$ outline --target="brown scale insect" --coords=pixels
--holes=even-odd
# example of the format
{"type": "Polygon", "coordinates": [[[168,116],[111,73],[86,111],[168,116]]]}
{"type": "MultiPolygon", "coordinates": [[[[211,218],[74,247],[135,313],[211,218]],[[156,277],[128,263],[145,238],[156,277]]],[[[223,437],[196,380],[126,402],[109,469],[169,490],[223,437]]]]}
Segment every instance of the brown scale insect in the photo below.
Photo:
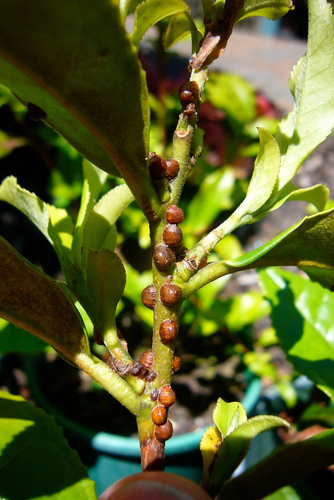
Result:
{"type": "Polygon", "coordinates": [[[155,426],[154,431],[155,436],[158,441],[163,442],[164,442],[171,438],[173,433],[173,428],[172,424],[169,419],[164,423],[166,424],[155,426]]]}
{"type": "Polygon", "coordinates": [[[169,181],[173,180],[178,174],[180,168],[179,163],[177,160],[171,158],[171,159],[166,160],[166,167],[167,165],[165,176],[168,180],[169,181]]]}
{"type": "Polygon", "coordinates": [[[189,81],[182,85],[179,90],[179,99],[182,107],[185,108],[190,104],[197,104],[199,101],[199,88],[197,82],[193,81],[189,81]]]}
{"type": "Polygon", "coordinates": [[[159,333],[160,339],[163,344],[169,344],[174,341],[177,336],[178,332],[178,326],[176,322],[174,320],[166,319],[160,324],[159,333]]]}
{"type": "Polygon", "coordinates": [[[152,366],[154,361],[154,356],[153,351],[152,349],[148,349],[140,356],[139,363],[141,363],[141,364],[149,369],[151,369],[152,366]]]}
{"type": "Polygon", "coordinates": [[[166,423],[167,419],[167,411],[165,407],[161,405],[157,405],[151,412],[151,416],[152,420],[155,425],[162,425],[166,423]]]}
{"type": "Polygon", "coordinates": [[[181,366],[181,361],[179,357],[178,356],[174,356],[173,361],[172,369],[173,373],[175,373],[179,371],[181,366]]]}
{"type": "Polygon", "coordinates": [[[165,218],[166,222],[173,224],[178,224],[183,222],[184,218],[184,213],[182,209],[176,205],[172,203],[167,209],[165,213],[165,218]]]}
{"type": "Polygon", "coordinates": [[[148,382],[152,382],[156,379],[157,375],[157,372],[154,370],[150,370],[148,374],[146,376],[146,381],[148,382]]]}
{"type": "Polygon", "coordinates": [[[191,103],[187,105],[183,112],[189,119],[193,117],[196,113],[195,103],[191,103]]]}
{"type": "Polygon", "coordinates": [[[139,378],[146,378],[149,373],[149,369],[141,364],[140,362],[135,362],[131,365],[131,370],[130,370],[132,375],[139,378]]]}
{"type": "Polygon", "coordinates": [[[156,303],[156,290],[153,284],[146,286],[141,295],[141,299],[144,305],[149,308],[149,309],[154,310],[156,303]]]}
{"type": "Polygon", "coordinates": [[[160,388],[158,400],[160,404],[167,408],[168,408],[174,404],[176,400],[175,392],[173,390],[170,385],[164,385],[161,389],[160,388]]]}
{"type": "Polygon", "coordinates": [[[182,241],[183,235],[182,231],[177,224],[172,224],[168,223],[165,227],[162,234],[163,240],[165,244],[172,248],[177,247],[182,241]]]}
{"type": "Polygon", "coordinates": [[[163,285],[162,286],[160,290],[160,299],[164,306],[169,307],[173,307],[177,305],[181,298],[182,294],[182,288],[177,285],[167,283],[163,285]]]}
{"type": "Polygon", "coordinates": [[[166,172],[167,166],[165,159],[155,153],[151,152],[150,154],[149,152],[149,171],[151,176],[153,180],[157,180],[161,179],[165,176],[166,172]]]}
{"type": "Polygon", "coordinates": [[[156,401],[158,398],[159,394],[159,390],[157,389],[153,389],[150,394],[150,397],[151,401],[156,401]]]}
{"type": "Polygon", "coordinates": [[[158,270],[163,272],[170,268],[174,263],[175,265],[175,256],[173,251],[166,245],[162,244],[159,244],[155,246],[153,253],[153,259],[156,266],[158,270]]]}

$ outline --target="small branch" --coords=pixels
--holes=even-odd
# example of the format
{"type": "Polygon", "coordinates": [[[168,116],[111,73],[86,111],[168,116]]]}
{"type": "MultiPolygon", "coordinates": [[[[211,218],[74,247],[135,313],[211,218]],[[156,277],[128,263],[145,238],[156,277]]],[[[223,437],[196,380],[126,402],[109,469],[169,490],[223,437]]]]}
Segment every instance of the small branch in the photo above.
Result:
{"type": "Polygon", "coordinates": [[[178,267],[177,271],[182,280],[186,282],[196,273],[199,267],[201,260],[211,252],[214,247],[218,242],[237,228],[240,224],[240,219],[235,217],[233,213],[229,218],[220,225],[205,236],[190,250],[185,258],[176,266],[178,267]]]}
{"type": "Polygon", "coordinates": [[[183,289],[183,295],[184,299],[188,298],[194,293],[201,288],[211,282],[221,277],[225,276],[234,272],[239,271],[239,269],[232,269],[227,266],[222,262],[212,262],[197,272],[194,276],[190,278],[188,282],[184,284],[183,289]]]}
{"type": "Polygon", "coordinates": [[[84,353],[78,353],[75,360],[76,364],[80,368],[93,378],[132,413],[132,414],[137,415],[140,408],[140,398],[125,380],[108,366],[108,365],[94,356],[90,357],[84,353]]]}
{"type": "Polygon", "coordinates": [[[199,52],[190,64],[194,70],[198,70],[205,66],[207,66],[220,56],[225,50],[229,39],[232,33],[236,18],[240,9],[244,6],[244,0],[226,0],[222,13],[213,23],[207,25],[208,32],[205,37],[199,52]]]}

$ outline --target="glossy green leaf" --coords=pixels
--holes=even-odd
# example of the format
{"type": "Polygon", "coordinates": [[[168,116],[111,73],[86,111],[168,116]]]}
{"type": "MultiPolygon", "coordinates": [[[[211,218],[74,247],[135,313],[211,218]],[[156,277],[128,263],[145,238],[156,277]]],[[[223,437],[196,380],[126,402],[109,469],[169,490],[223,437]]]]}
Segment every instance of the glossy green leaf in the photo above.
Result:
{"type": "Polygon", "coordinates": [[[271,493],[323,467],[329,466],[334,463],[334,430],[329,430],[321,433],[311,438],[304,441],[279,447],[275,452],[268,457],[238,476],[225,483],[216,500],[239,500],[245,498],[248,500],[262,500],[271,493]]]}
{"type": "Polygon", "coordinates": [[[108,342],[109,348],[118,343],[115,320],[116,310],[117,305],[123,293],[126,280],[125,270],[122,262],[119,257],[115,253],[108,250],[89,250],[87,258],[87,292],[91,305],[94,322],[100,333],[106,339],[108,335],[108,342]]]}
{"type": "Polygon", "coordinates": [[[112,189],[102,197],[90,212],[84,227],[82,247],[82,269],[85,270],[87,255],[90,249],[96,250],[103,249],[114,251],[116,244],[117,233],[116,228],[116,222],[124,210],[134,199],[133,195],[125,183],[112,189]]]}
{"type": "Polygon", "coordinates": [[[215,424],[219,430],[222,436],[223,440],[240,425],[244,423],[247,419],[246,411],[245,410],[241,403],[237,402],[226,403],[222,398],[219,398],[217,402],[216,406],[213,412],[213,420],[215,424]]]}
{"type": "Polygon", "coordinates": [[[62,286],[39,270],[20,255],[1,237],[0,242],[0,316],[17,326],[32,333],[48,343],[68,359],[76,363],[76,358],[82,353],[89,356],[89,346],[82,323],[77,311],[69,297],[64,291],[62,286]]]}
{"type": "Polygon", "coordinates": [[[334,295],[328,290],[323,288],[319,285],[287,271],[272,268],[260,271],[260,282],[266,296],[270,301],[272,306],[271,317],[282,348],[296,369],[313,381],[333,397],[334,391],[334,295]]]}
{"type": "Polygon", "coordinates": [[[90,214],[103,186],[107,180],[108,174],[93,165],[88,160],[84,159],[83,164],[84,182],[82,191],[80,209],[77,217],[72,246],[73,260],[79,269],[81,265],[81,253],[83,234],[84,226],[88,216],[90,214]]]}
{"type": "Polygon", "coordinates": [[[199,43],[199,39],[203,38],[203,34],[200,34],[194,22],[188,12],[180,12],[173,15],[171,18],[165,33],[164,42],[165,49],[167,50],[179,41],[189,34],[191,34],[192,42],[192,53],[198,52],[199,43]]]}
{"type": "Polygon", "coordinates": [[[142,38],[149,28],[158,22],[165,18],[173,15],[181,11],[189,11],[189,6],[182,0],[169,0],[166,2],[161,2],[161,0],[146,0],[139,4],[135,12],[135,22],[131,37],[133,44],[138,47],[142,38]]]}
{"type": "Polygon", "coordinates": [[[242,269],[264,267],[278,265],[282,266],[317,267],[330,270],[334,269],[333,253],[334,251],[334,238],[332,237],[334,229],[334,209],[307,217],[259,248],[240,257],[224,262],[229,267],[242,269]]]}
{"type": "Polygon", "coordinates": [[[219,398],[213,414],[213,419],[216,427],[210,427],[205,433],[201,441],[200,448],[203,456],[204,470],[202,485],[209,494],[215,497],[226,480],[228,480],[245,456],[248,450],[251,440],[259,434],[267,430],[280,426],[289,427],[288,423],[279,417],[263,415],[258,416],[248,419],[244,408],[241,403],[236,402],[228,403],[219,398]]]}
{"type": "Polygon", "coordinates": [[[138,5],[138,4],[142,2],[144,0],[119,0],[119,7],[122,18],[125,20],[127,16],[133,13],[138,5]]]}
{"type": "Polygon", "coordinates": [[[329,195],[329,191],[326,186],[319,184],[306,188],[299,189],[290,181],[280,192],[277,197],[276,196],[273,205],[271,199],[268,200],[268,204],[263,206],[260,217],[257,218],[262,218],[269,211],[275,210],[287,201],[304,201],[312,204],[316,207],[318,211],[324,210],[329,195]]]}
{"type": "Polygon", "coordinates": [[[249,419],[240,425],[224,439],[218,451],[216,460],[210,480],[209,490],[213,495],[218,493],[224,482],[228,480],[246,455],[248,451],[251,440],[259,434],[271,429],[278,427],[290,428],[288,422],[281,418],[269,415],[259,415],[249,419]]]}
{"type": "Polygon", "coordinates": [[[0,392],[0,497],[5,500],[21,500],[25,499],[52,500],[72,500],[76,498],[84,500],[96,500],[94,482],[89,479],[87,470],[80,461],[78,454],[69,447],[61,429],[56,423],[53,417],[46,414],[43,410],[36,408],[19,396],[14,396],[5,392],[0,392]]]}
{"type": "Polygon", "coordinates": [[[276,139],[264,129],[259,129],[260,145],[259,153],[256,159],[252,176],[245,199],[232,215],[231,218],[241,219],[245,217],[248,221],[248,215],[251,216],[261,209],[261,208],[272,195],[277,184],[277,180],[280,167],[280,153],[276,139]]]}
{"type": "Polygon", "coordinates": [[[334,88],[333,84],[334,72],[334,60],[332,52],[334,40],[334,20],[330,4],[325,0],[311,0],[309,4],[309,30],[308,43],[306,55],[295,67],[292,75],[291,88],[295,98],[294,109],[279,126],[276,136],[282,155],[282,163],[279,175],[279,189],[286,185],[292,178],[303,161],[328,135],[334,127],[334,88]]]}
{"type": "Polygon", "coordinates": [[[290,10],[294,8],[292,0],[245,0],[244,6],[239,12],[237,18],[237,22],[248,17],[255,16],[262,16],[272,20],[278,19],[286,14],[290,10]]]}
{"type": "Polygon", "coordinates": [[[148,130],[149,116],[148,95],[140,64],[129,40],[120,17],[118,0],[96,0],[93,7],[90,0],[84,0],[78,3],[61,0],[52,3],[41,0],[2,0],[1,5],[0,30],[0,81],[9,88],[25,105],[29,105],[30,114],[42,119],[63,136],[85,157],[102,169],[115,175],[123,174],[125,179],[130,172],[141,171],[144,177],[146,172],[145,158],[148,150],[148,130]]]}

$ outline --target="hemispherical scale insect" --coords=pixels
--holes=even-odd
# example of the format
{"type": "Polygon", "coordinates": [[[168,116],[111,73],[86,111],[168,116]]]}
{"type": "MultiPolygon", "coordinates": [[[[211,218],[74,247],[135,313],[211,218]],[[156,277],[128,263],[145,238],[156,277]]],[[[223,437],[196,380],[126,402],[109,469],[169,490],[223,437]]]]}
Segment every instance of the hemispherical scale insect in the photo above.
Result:
{"type": "Polygon", "coordinates": [[[178,224],[184,221],[184,213],[182,209],[176,205],[172,203],[167,209],[165,213],[165,218],[166,222],[173,224],[178,224]]]}
{"type": "Polygon", "coordinates": [[[182,85],[179,90],[179,99],[182,107],[185,108],[190,104],[197,104],[199,101],[199,88],[197,82],[193,81],[189,81],[182,85]]]}
{"type": "Polygon", "coordinates": [[[152,366],[154,361],[154,356],[153,351],[152,349],[148,349],[140,356],[139,363],[148,368],[151,369],[152,366]]]}
{"type": "Polygon", "coordinates": [[[179,357],[178,356],[174,356],[173,361],[172,369],[173,373],[175,373],[179,371],[181,366],[181,361],[179,357]]]}
{"type": "Polygon", "coordinates": [[[169,181],[173,180],[178,174],[180,168],[179,163],[177,160],[171,158],[167,160],[166,161],[166,166],[167,166],[165,175],[168,180],[169,181]]]}
{"type": "Polygon", "coordinates": [[[151,176],[153,180],[157,180],[161,179],[165,176],[166,172],[167,166],[165,159],[153,152],[149,153],[149,171],[151,176]]]}
{"type": "Polygon", "coordinates": [[[176,398],[175,393],[171,387],[171,386],[167,384],[160,388],[158,399],[159,403],[165,407],[168,408],[174,404],[176,400],[176,398]]]}
{"type": "Polygon", "coordinates": [[[167,412],[166,407],[165,407],[161,405],[156,405],[151,412],[151,416],[152,420],[155,425],[164,425],[167,420],[167,412]]]}
{"type": "Polygon", "coordinates": [[[157,440],[161,442],[164,442],[171,438],[173,433],[173,428],[172,423],[168,419],[164,424],[160,425],[156,425],[154,429],[154,433],[157,440]]]}
{"type": "Polygon", "coordinates": [[[160,339],[163,344],[169,344],[175,340],[177,336],[178,332],[178,326],[176,322],[174,320],[166,319],[160,325],[159,329],[159,333],[160,339]]]}
{"type": "Polygon", "coordinates": [[[155,246],[153,253],[153,259],[156,266],[159,271],[165,271],[171,267],[175,262],[175,255],[174,253],[167,245],[163,244],[159,244],[155,246]]]}
{"type": "Polygon", "coordinates": [[[152,310],[154,310],[156,303],[156,291],[155,286],[152,284],[146,287],[143,291],[141,295],[141,297],[143,304],[147,307],[152,310]]]}
{"type": "Polygon", "coordinates": [[[169,283],[166,283],[161,287],[160,292],[160,298],[162,303],[167,307],[172,307],[176,306],[179,302],[181,298],[182,294],[182,288],[177,285],[169,283]]]}
{"type": "Polygon", "coordinates": [[[177,224],[172,224],[168,223],[165,227],[162,234],[163,240],[165,244],[172,248],[177,247],[182,241],[183,235],[182,231],[177,224]]]}

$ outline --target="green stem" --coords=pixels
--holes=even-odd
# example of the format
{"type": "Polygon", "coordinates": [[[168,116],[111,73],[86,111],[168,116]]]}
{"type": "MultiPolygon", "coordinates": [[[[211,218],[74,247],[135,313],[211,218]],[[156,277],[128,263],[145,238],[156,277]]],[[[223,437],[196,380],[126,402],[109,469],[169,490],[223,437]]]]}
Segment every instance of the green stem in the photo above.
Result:
{"type": "Polygon", "coordinates": [[[204,237],[190,250],[185,258],[178,265],[178,274],[185,283],[197,272],[201,260],[210,253],[217,243],[227,235],[234,231],[238,227],[240,226],[240,219],[236,217],[233,213],[230,217],[216,228],[210,232],[204,237]]]}
{"type": "Polygon", "coordinates": [[[140,409],[140,398],[125,380],[108,366],[108,365],[96,357],[94,356],[91,357],[84,353],[78,353],[75,358],[75,362],[78,366],[100,384],[114,397],[129,410],[132,414],[137,415],[140,409]]]}

